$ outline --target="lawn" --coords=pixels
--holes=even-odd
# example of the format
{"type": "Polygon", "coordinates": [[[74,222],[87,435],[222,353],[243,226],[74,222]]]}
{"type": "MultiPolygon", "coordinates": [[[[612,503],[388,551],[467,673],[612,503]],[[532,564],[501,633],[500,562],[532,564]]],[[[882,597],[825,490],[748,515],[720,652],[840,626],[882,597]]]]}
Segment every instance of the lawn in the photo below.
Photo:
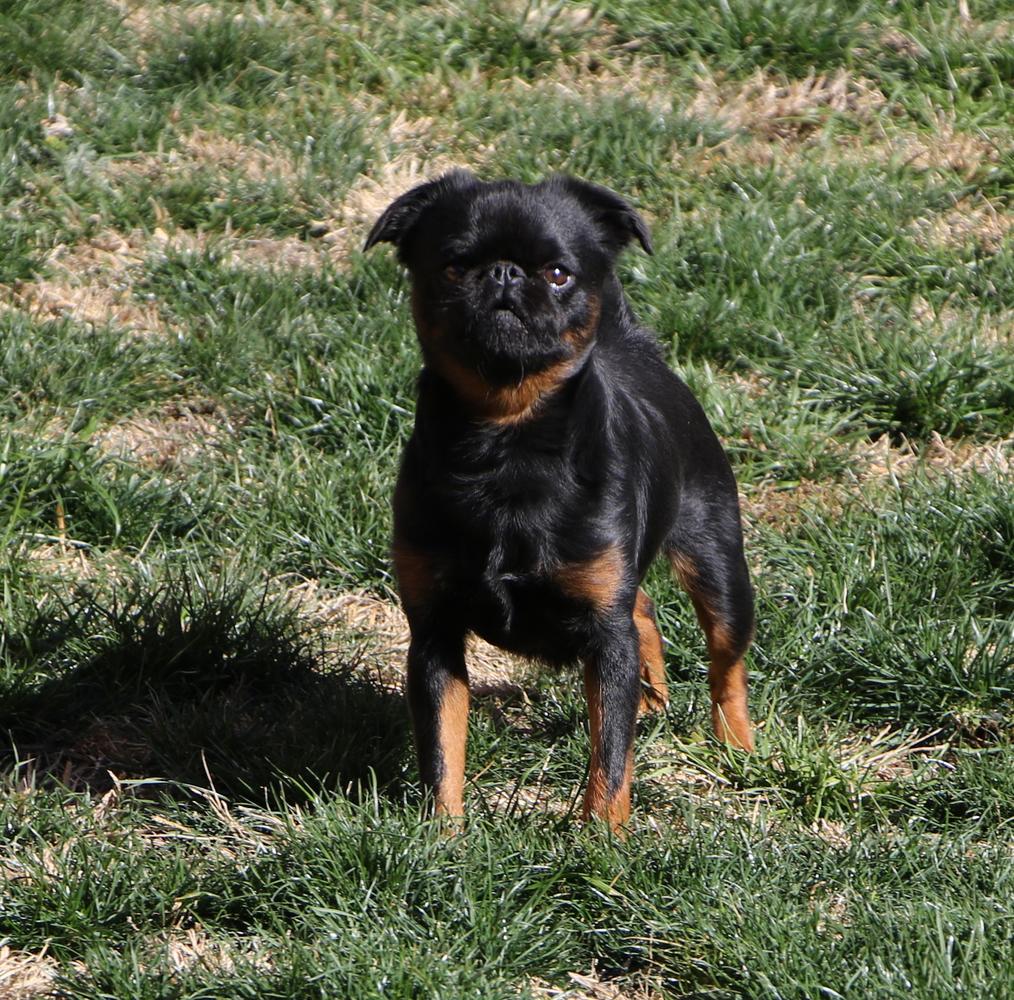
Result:
{"type": "Polygon", "coordinates": [[[0,998],[570,998],[576,1000],[1014,997],[1014,38],[1006,2],[915,0],[618,0],[612,3],[375,0],[370,3],[107,0],[0,0],[0,998]],[[548,671],[475,645],[465,830],[451,838],[425,817],[401,691],[406,638],[388,562],[389,503],[399,450],[410,431],[418,360],[404,276],[388,249],[360,253],[368,227],[396,194],[452,165],[529,180],[566,170],[620,191],[649,219],[656,254],[627,251],[620,268],[631,300],[704,404],[737,469],[758,608],[758,637],[749,661],[759,748],[746,757],[710,737],[703,642],[688,601],[660,567],[647,579],[664,634],[672,703],[639,726],[634,818],[625,841],[577,821],[589,739],[579,670],[548,671]]]}

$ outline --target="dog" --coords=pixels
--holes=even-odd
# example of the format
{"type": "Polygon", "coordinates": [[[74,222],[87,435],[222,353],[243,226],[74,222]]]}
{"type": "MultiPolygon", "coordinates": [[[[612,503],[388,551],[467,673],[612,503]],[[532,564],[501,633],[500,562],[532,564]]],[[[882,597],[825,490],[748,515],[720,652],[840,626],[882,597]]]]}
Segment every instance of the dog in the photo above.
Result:
{"type": "Polygon", "coordinates": [[[561,174],[530,186],[513,180],[486,182],[460,169],[403,193],[383,212],[368,235],[363,252],[381,242],[392,243],[410,275],[412,312],[423,358],[414,429],[404,452],[394,495],[393,559],[400,597],[411,629],[406,685],[422,783],[432,792],[437,814],[462,816],[469,685],[464,643],[471,632],[510,652],[552,663],[583,662],[592,751],[582,814],[620,831],[629,820],[635,727],[639,711],[663,709],[668,703],[662,644],[652,602],[640,585],[655,556],[664,552],[692,601],[707,640],[713,725],[719,739],[747,751],[753,748],[744,657],[754,631],[753,593],[744,556],[737,488],[728,460],[697,399],[664,362],[656,336],[637,322],[614,271],[616,257],[633,240],[652,253],[648,225],[627,201],[604,187],[561,174]]]}

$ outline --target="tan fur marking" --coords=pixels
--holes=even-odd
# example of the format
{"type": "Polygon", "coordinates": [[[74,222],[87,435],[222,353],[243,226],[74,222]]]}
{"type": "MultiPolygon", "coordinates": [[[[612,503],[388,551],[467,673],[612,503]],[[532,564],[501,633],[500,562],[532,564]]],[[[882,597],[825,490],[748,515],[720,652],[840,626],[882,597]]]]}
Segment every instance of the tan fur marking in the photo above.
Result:
{"type": "Polygon", "coordinates": [[[614,603],[617,593],[623,581],[624,560],[619,547],[614,545],[586,562],[568,564],[557,570],[556,579],[564,593],[572,597],[585,600],[599,610],[605,610],[614,603]]]}
{"type": "Polygon", "coordinates": [[[592,301],[589,319],[583,327],[565,331],[562,338],[573,350],[572,355],[542,370],[525,377],[517,384],[505,386],[492,386],[478,373],[457,360],[444,348],[440,331],[425,322],[418,291],[413,288],[412,309],[418,335],[425,359],[455,390],[480,419],[504,426],[520,423],[534,415],[541,403],[566,381],[579,367],[597,330],[600,316],[600,303],[598,299],[592,301]]]}
{"type": "Polygon", "coordinates": [[[710,658],[709,675],[713,727],[717,737],[728,745],[750,751],[755,749],[747,697],[747,672],[742,657],[737,655],[737,651],[727,630],[719,621],[697,586],[697,572],[692,560],[682,554],[674,554],[669,558],[676,576],[693,601],[698,620],[705,633],[710,658]]]}
{"type": "Polygon", "coordinates": [[[614,833],[621,833],[629,819],[631,811],[631,787],[633,772],[633,748],[628,754],[623,781],[620,787],[613,795],[609,794],[608,779],[601,763],[602,704],[599,678],[596,670],[590,665],[585,668],[585,687],[589,710],[591,745],[589,775],[582,814],[585,821],[595,818],[606,821],[614,833]]]}
{"type": "Polygon", "coordinates": [[[443,764],[443,770],[436,792],[436,813],[458,818],[464,815],[463,796],[467,734],[467,720],[469,704],[469,687],[465,679],[452,676],[448,681],[442,696],[437,723],[438,740],[443,764]]]}
{"type": "Polygon", "coordinates": [[[395,542],[392,553],[401,601],[406,608],[420,608],[429,603],[434,585],[434,573],[430,557],[417,549],[403,543],[395,542]]]}
{"type": "Polygon", "coordinates": [[[718,738],[731,746],[750,751],[754,750],[754,744],[751,721],[749,716],[747,697],[747,673],[743,660],[738,660],[724,667],[716,667],[714,662],[709,669],[709,682],[711,689],[713,727],[718,738]]]}
{"type": "Polygon", "coordinates": [[[747,697],[747,673],[743,660],[736,657],[730,637],[724,627],[718,623],[706,602],[691,594],[698,618],[705,632],[710,658],[708,677],[711,697],[713,726],[717,737],[729,745],[750,751],[754,749],[754,744],[747,697]]]}
{"type": "Polygon", "coordinates": [[[476,373],[446,354],[434,354],[430,359],[434,366],[481,419],[500,425],[512,425],[522,422],[532,416],[540,403],[559,387],[578,366],[581,358],[568,358],[525,378],[516,385],[492,387],[476,373]]]}
{"type": "Polygon", "coordinates": [[[670,564],[681,586],[689,593],[694,592],[697,573],[695,565],[690,558],[678,553],[672,553],[670,557],[670,564]]]}
{"type": "Polygon", "coordinates": [[[487,418],[501,426],[518,424],[532,417],[542,402],[566,381],[568,377],[576,371],[583,358],[583,354],[562,361],[522,380],[518,385],[494,389],[487,398],[488,403],[487,418]]]}
{"type": "Polygon", "coordinates": [[[639,589],[637,595],[633,616],[634,624],[638,631],[641,669],[642,691],[639,714],[645,714],[664,710],[669,700],[665,672],[662,640],[656,622],[653,604],[644,591],[639,589]]]}

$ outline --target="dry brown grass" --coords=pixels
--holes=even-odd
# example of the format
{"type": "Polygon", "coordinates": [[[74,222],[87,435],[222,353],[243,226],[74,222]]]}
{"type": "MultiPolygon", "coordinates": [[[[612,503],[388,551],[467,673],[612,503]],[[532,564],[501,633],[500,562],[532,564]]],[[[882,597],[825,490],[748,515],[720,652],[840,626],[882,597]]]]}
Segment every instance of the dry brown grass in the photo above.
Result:
{"type": "Polygon", "coordinates": [[[154,954],[153,964],[159,967],[167,966],[176,975],[202,970],[220,975],[236,972],[237,968],[254,969],[263,972],[273,970],[274,963],[267,943],[255,937],[223,939],[213,937],[201,928],[190,928],[169,933],[160,940],[151,943],[150,949],[154,954]]]}
{"type": "Polygon", "coordinates": [[[43,952],[36,954],[12,949],[4,944],[0,949],[0,1000],[29,1000],[35,998],[54,995],[57,964],[43,952]]]}
{"type": "Polygon", "coordinates": [[[673,99],[671,91],[671,77],[653,61],[635,56],[623,61],[600,61],[592,55],[581,61],[561,64],[551,77],[532,84],[519,80],[511,81],[522,95],[528,92],[557,93],[567,98],[579,98],[591,103],[611,96],[631,98],[660,113],[670,113],[673,109],[673,99]]]}
{"type": "Polygon", "coordinates": [[[790,487],[775,483],[763,483],[741,493],[741,507],[745,520],[751,524],[761,524],[781,530],[785,530],[799,523],[808,511],[818,509],[825,513],[832,513],[841,509],[848,495],[848,488],[840,484],[806,480],[802,480],[790,487]]]}
{"type": "Polygon", "coordinates": [[[796,139],[816,129],[832,114],[848,114],[852,120],[869,121],[886,103],[886,99],[871,81],[854,77],[844,69],[832,74],[812,74],[801,80],[791,80],[758,71],[745,82],[726,82],[709,75],[697,78],[697,93],[686,108],[689,116],[719,122],[731,129],[765,139],[796,139]]]}
{"type": "Polygon", "coordinates": [[[95,435],[94,442],[105,454],[128,459],[146,468],[169,470],[204,460],[208,451],[222,448],[235,431],[230,419],[210,401],[189,403],[170,402],[158,416],[133,417],[109,426],[95,435]]]}
{"type": "Polygon", "coordinates": [[[958,477],[969,474],[977,474],[1007,478],[1014,477],[1014,436],[987,442],[979,442],[968,440],[946,441],[936,432],[932,432],[929,441],[919,448],[910,443],[892,444],[886,435],[854,451],[859,463],[857,469],[859,482],[880,479],[899,479],[918,471],[924,471],[933,474],[958,477]]]}
{"type": "MultiPolygon", "coordinates": [[[[718,812],[730,819],[751,821],[759,816],[761,807],[779,806],[779,780],[769,787],[762,783],[738,789],[705,739],[676,739],[672,741],[653,741],[642,754],[638,766],[638,776],[667,790],[672,796],[718,812]]],[[[833,753],[837,786],[854,802],[875,799],[885,785],[907,779],[926,766],[943,766],[935,762],[950,751],[950,743],[932,743],[940,731],[905,734],[886,726],[878,731],[857,731],[844,738],[827,730],[824,743],[833,753]]],[[[774,775],[791,774],[795,766],[794,748],[782,749],[778,744],[783,729],[787,731],[794,725],[791,719],[774,722],[769,748],[764,747],[764,725],[758,726],[761,757],[758,763],[774,775]]],[[[843,824],[821,818],[812,824],[813,831],[825,841],[840,844],[846,837],[843,824]]]]}
{"type": "Polygon", "coordinates": [[[978,174],[984,165],[999,162],[1001,152],[997,145],[985,137],[969,134],[956,129],[952,121],[941,114],[935,129],[928,131],[898,133],[892,136],[887,148],[891,157],[906,166],[920,171],[935,170],[947,170],[955,172],[968,180],[978,174]]]}
{"type": "MultiPolygon", "coordinates": [[[[897,164],[918,171],[951,171],[969,180],[1000,159],[999,146],[983,133],[974,135],[957,129],[951,116],[941,110],[934,129],[917,131],[895,126],[888,115],[889,99],[870,81],[841,70],[833,74],[811,74],[803,79],[792,80],[758,71],[745,82],[726,81],[709,75],[697,79],[697,91],[685,109],[690,116],[718,122],[737,133],[735,137],[715,146],[691,151],[687,165],[704,174],[719,162],[794,170],[804,158],[818,157],[834,163],[897,164]],[[823,127],[835,115],[846,116],[851,124],[862,126],[861,131],[833,135],[831,143],[824,140],[823,127]]],[[[968,219],[964,217],[969,205],[960,206],[941,220],[927,219],[927,238],[962,239],[970,233],[992,252],[1011,229],[1008,219],[997,204],[978,202],[968,219]]],[[[905,40],[891,36],[890,44],[903,45],[905,40]]]]}
{"type": "MultiPolygon", "coordinates": [[[[310,228],[311,240],[255,233],[208,235],[178,228],[164,211],[156,213],[158,223],[152,232],[103,230],[76,245],[59,245],[47,254],[37,278],[0,289],[0,307],[18,309],[44,319],[68,318],[87,325],[116,327],[135,337],[163,336],[172,331],[154,296],[138,297],[133,289],[151,258],[168,253],[201,254],[213,249],[228,266],[273,270],[318,270],[329,264],[340,267],[350,252],[361,247],[369,227],[392,200],[415,184],[437,176],[456,165],[444,155],[429,155],[426,150],[436,143],[432,119],[409,119],[403,112],[385,124],[389,135],[385,148],[395,150],[368,175],[361,176],[341,203],[333,205],[310,228]]],[[[136,176],[160,180],[205,169],[215,176],[241,175],[254,184],[272,179],[294,185],[302,168],[300,161],[270,144],[243,141],[200,127],[180,136],[177,147],[165,153],[147,153],[101,161],[95,168],[114,186],[136,176]]],[[[56,113],[46,120],[55,128],[65,119],[56,113]]],[[[137,14],[151,14],[148,5],[131,5],[137,14]]]]}
{"type": "Polygon", "coordinates": [[[300,173],[299,161],[274,144],[257,141],[247,142],[208,129],[197,128],[179,136],[176,147],[164,152],[140,154],[103,159],[98,167],[102,175],[114,184],[130,177],[141,177],[154,180],[183,176],[199,168],[221,176],[238,175],[255,184],[270,180],[293,181],[300,173]]]}
{"type": "MultiPolygon", "coordinates": [[[[192,31],[209,21],[222,16],[223,7],[212,3],[178,3],[168,4],[144,0],[110,0],[121,14],[124,25],[133,31],[144,47],[155,44],[166,31],[192,31]]],[[[237,22],[247,18],[269,20],[276,24],[281,21],[294,22],[307,16],[287,4],[281,5],[270,0],[262,0],[256,13],[241,9],[232,15],[237,22]]]]}
{"type": "Polygon", "coordinates": [[[0,287],[0,307],[19,310],[44,320],[70,319],[89,326],[118,328],[131,338],[161,337],[180,332],[164,318],[155,295],[139,297],[134,289],[150,260],[166,254],[202,254],[213,249],[228,266],[269,270],[318,270],[328,263],[339,264],[347,255],[347,247],[338,238],[309,242],[292,237],[278,238],[259,236],[209,237],[203,234],[157,227],[150,235],[138,229],[126,234],[109,230],[73,246],[59,245],[47,255],[38,278],[0,287]]]}
{"type": "MultiPolygon", "coordinates": [[[[403,681],[410,636],[407,620],[396,604],[364,591],[330,591],[315,580],[307,580],[287,589],[287,595],[309,620],[332,627],[365,643],[371,662],[379,668],[381,680],[399,687],[403,681]]],[[[515,685],[524,679],[532,668],[528,662],[502,651],[473,636],[468,643],[467,657],[470,679],[475,692],[481,695],[483,690],[515,685]]]]}
{"type": "MultiPolygon", "coordinates": [[[[349,191],[342,206],[340,215],[335,221],[335,228],[356,246],[361,246],[371,226],[393,200],[414,186],[436,178],[459,164],[442,155],[427,158],[414,152],[403,152],[375,166],[371,174],[361,176],[349,191]]],[[[426,123],[420,123],[422,129],[426,123]]]]}
{"type": "Polygon", "coordinates": [[[628,987],[622,987],[601,978],[594,967],[588,974],[568,973],[572,985],[564,988],[553,987],[541,979],[533,979],[529,985],[532,992],[539,1000],[656,1000],[664,994],[644,989],[632,990],[628,987]]]}
{"type": "Polygon", "coordinates": [[[138,300],[133,294],[133,286],[145,259],[145,240],[139,232],[126,235],[110,230],[104,230],[86,241],[71,247],[61,243],[46,255],[41,275],[35,280],[0,288],[0,301],[44,319],[68,318],[93,326],[117,326],[139,337],[163,335],[166,331],[155,300],[138,300]]]}
{"type": "Polygon", "coordinates": [[[986,254],[995,254],[1009,238],[1014,225],[1014,214],[1000,202],[984,198],[977,200],[965,198],[945,213],[921,218],[914,222],[913,227],[917,239],[927,246],[962,247],[973,245],[986,254]]]}
{"type": "Polygon", "coordinates": [[[851,462],[851,477],[845,482],[802,480],[790,486],[775,482],[764,482],[741,490],[741,507],[747,524],[761,524],[781,530],[793,528],[810,511],[819,511],[824,517],[839,514],[865,484],[880,482],[900,482],[918,473],[958,478],[974,474],[1014,480],[1014,436],[984,442],[967,439],[946,440],[936,432],[932,432],[928,441],[921,444],[906,441],[894,442],[885,434],[874,441],[861,441],[845,446],[851,462]]]}
{"type": "Polygon", "coordinates": [[[26,547],[22,553],[31,563],[34,570],[67,582],[69,592],[72,584],[93,580],[104,574],[102,566],[110,561],[105,554],[98,561],[91,549],[69,538],[62,538],[57,534],[50,536],[35,536],[30,547],[26,547]]]}

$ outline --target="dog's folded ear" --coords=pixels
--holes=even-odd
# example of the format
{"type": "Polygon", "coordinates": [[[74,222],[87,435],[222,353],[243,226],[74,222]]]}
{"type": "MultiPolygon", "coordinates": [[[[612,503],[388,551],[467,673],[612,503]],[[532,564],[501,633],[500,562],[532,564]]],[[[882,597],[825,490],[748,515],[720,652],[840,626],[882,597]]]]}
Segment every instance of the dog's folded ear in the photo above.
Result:
{"type": "Polygon", "coordinates": [[[635,237],[647,254],[653,253],[649,230],[644,220],[628,202],[607,188],[566,175],[556,175],[548,181],[552,186],[565,191],[577,199],[595,217],[606,240],[617,253],[635,237]]]}
{"type": "Polygon", "coordinates": [[[392,202],[373,226],[364,245],[364,252],[380,242],[390,242],[401,249],[407,237],[425,210],[449,193],[466,188],[478,183],[477,178],[468,171],[459,169],[445,174],[434,180],[414,187],[392,202]]]}

